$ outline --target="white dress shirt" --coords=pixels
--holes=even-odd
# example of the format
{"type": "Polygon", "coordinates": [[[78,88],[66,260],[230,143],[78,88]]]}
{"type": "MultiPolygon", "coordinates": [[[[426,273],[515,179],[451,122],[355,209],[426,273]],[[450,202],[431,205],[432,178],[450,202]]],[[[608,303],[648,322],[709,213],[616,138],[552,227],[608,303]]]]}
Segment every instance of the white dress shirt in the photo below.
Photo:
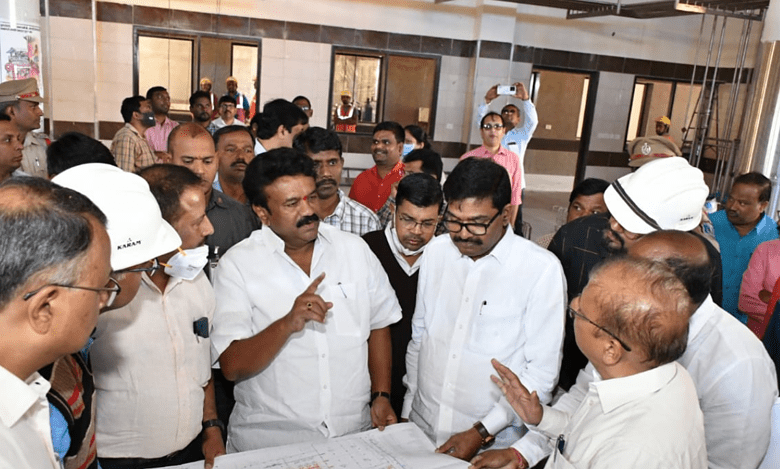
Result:
{"type": "MultiPolygon", "coordinates": [[[[394,257],[403,271],[410,277],[416,273],[420,268],[422,256],[415,259],[414,263],[410,265],[402,253],[399,249],[400,241],[397,236],[397,230],[390,224],[383,230],[390,249],[394,256],[394,257]]],[[[425,245],[419,251],[424,252],[425,245]]]]}
{"type": "Polygon", "coordinates": [[[702,414],[696,402],[696,390],[688,373],[680,364],[673,362],[631,376],[604,380],[596,373],[580,406],[571,414],[545,406],[542,420],[536,428],[547,436],[549,441],[557,447],[545,467],[556,469],[580,468],[597,469],[632,468],[657,469],[706,469],[707,461],[702,414]]]}
{"type": "MultiPolygon", "coordinates": [[[[696,386],[698,400],[703,414],[709,467],[719,469],[756,468],[768,448],[770,433],[770,412],[777,393],[777,381],[774,366],[764,347],[746,327],[720,307],[708,296],[691,318],[687,349],[678,362],[686,368],[696,386]]],[[[553,407],[571,413],[584,398],[595,371],[589,363],[579,374],[576,383],[553,407]]],[[[533,466],[551,451],[543,437],[532,432],[513,445],[533,466]]]]}
{"type": "Polygon", "coordinates": [[[412,322],[412,339],[407,350],[407,390],[402,415],[417,423],[438,447],[453,434],[467,430],[479,420],[496,439],[497,446],[507,446],[517,439],[517,429],[509,428],[503,433],[499,433],[514,420],[515,414],[489,376],[495,372],[489,360],[495,358],[513,370],[528,388],[537,391],[542,402],[548,402],[560,367],[566,300],[565,280],[560,263],[551,253],[516,235],[509,229],[488,255],[475,261],[461,254],[448,235],[441,235],[430,242],[422,256],[415,313],[412,322]]]}
{"type": "Polygon", "coordinates": [[[220,259],[220,268],[215,274],[215,290],[218,302],[212,334],[212,357],[215,362],[233,341],[253,337],[289,312],[295,300],[323,271],[326,275],[316,292],[333,305],[324,324],[309,321],[303,330],[292,335],[270,364],[256,375],[237,382],[234,391],[236,404],[230,418],[228,433],[228,452],[242,451],[337,436],[368,429],[371,424],[368,405],[371,387],[368,366],[368,338],[372,330],[383,328],[401,319],[401,311],[393,289],[379,261],[361,238],[320,222],[308,276],[284,251],[284,242],[267,226],[253,232],[249,238],[235,245],[220,259]]]}
{"type": "Polygon", "coordinates": [[[47,468],[60,469],[61,465],[56,456],[53,449],[49,419],[49,407],[46,395],[50,388],[50,383],[36,372],[25,381],[23,381],[0,365],[0,467],[18,469],[42,469],[47,468]]]}
{"type": "Polygon", "coordinates": [[[193,281],[170,277],[163,294],[144,272],[138,295],[125,307],[100,316],[91,353],[96,391],[96,439],[99,457],[116,458],[158,458],[182,449],[195,439],[202,427],[205,388],[211,376],[210,357],[210,340],[196,335],[193,328],[194,322],[205,316],[211,324],[215,305],[213,289],[202,271],[193,281]]]}

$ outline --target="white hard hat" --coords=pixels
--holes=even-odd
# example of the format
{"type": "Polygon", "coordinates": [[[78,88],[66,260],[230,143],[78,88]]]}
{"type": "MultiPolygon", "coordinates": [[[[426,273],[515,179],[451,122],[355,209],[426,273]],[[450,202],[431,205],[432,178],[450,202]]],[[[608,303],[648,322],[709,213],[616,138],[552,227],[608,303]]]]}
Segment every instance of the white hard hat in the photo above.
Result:
{"type": "Polygon", "coordinates": [[[97,163],[89,163],[76,166],[60,173],[51,180],[53,182],[81,193],[90,199],[107,216],[107,230],[111,243],[111,266],[114,271],[120,270],[146,262],[163,254],[176,250],[181,244],[181,238],[172,226],[162,218],[160,208],[146,181],[141,177],[107,164],[97,163]]]}
{"type": "Polygon", "coordinates": [[[636,234],[646,234],[658,230],[672,230],[689,231],[699,225],[701,219],[703,205],[710,191],[704,181],[702,171],[691,166],[683,157],[669,157],[646,163],[635,172],[619,178],[604,192],[604,199],[611,216],[625,229],[636,234]]]}

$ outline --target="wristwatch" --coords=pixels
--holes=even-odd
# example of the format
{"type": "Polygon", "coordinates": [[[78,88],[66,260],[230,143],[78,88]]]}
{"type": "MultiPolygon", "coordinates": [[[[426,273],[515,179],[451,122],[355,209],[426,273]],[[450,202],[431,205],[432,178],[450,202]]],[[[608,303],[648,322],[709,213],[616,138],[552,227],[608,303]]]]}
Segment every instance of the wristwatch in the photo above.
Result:
{"type": "Polygon", "coordinates": [[[482,444],[482,448],[486,448],[491,446],[495,442],[495,437],[488,432],[488,431],[480,421],[479,421],[474,424],[473,428],[475,428],[479,434],[482,439],[481,446],[482,444]]]}
{"type": "Polygon", "coordinates": [[[205,430],[212,427],[219,427],[221,431],[223,438],[227,437],[226,436],[226,429],[224,424],[221,420],[217,419],[213,419],[202,422],[202,429],[205,430]]]}

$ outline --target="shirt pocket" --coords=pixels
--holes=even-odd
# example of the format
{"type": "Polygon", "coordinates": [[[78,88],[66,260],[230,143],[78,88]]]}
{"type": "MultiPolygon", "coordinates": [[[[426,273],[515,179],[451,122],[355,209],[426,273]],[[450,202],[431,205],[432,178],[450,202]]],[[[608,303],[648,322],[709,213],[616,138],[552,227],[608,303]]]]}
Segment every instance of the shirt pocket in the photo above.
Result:
{"type": "Polygon", "coordinates": [[[483,305],[473,319],[470,330],[469,349],[477,353],[492,356],[497,353],[513,350],[519,342],[521,309],[512,305],[483,305]]]}
{"type": "Polygon", "coordinates": [[[358,338],[363,336],[362,324],[357,299],[357,286],[353,283],[340,283],[335,285],[326,285],[321,295],[325,301],[333,303],[333,307],[329,311],[326,317],[326,327],[333,327],[335,331],[336,335],[349,337],[358,338]]]}

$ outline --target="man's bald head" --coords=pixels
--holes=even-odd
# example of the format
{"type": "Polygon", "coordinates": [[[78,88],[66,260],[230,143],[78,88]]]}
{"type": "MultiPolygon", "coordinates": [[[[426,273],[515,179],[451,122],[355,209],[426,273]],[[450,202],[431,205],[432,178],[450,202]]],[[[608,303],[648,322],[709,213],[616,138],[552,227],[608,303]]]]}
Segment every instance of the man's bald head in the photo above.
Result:
{"type": "Polygon", "coordinates": [[[204,138],[212,141],[213,145],[213,138],[210,133],[201,126],[191,122],[180,125],[174,128],[169,135],[167,150],[173,156],[177,140],[182,139],[197,139],[204,138]]]}
{"type": "Polygon", "coordinates": [[[171,164],[186,167],[201,178],[203,190],[208,199],[212,193],[212,185],[218,169],[216,158],[215,144],[211,134],[198,124],[192,123],[185,123],[174,128],[168,138],[168,152],[171,157],[171,164]]]}
{"type": "Polygon", "coordinates": [[[662,230],[645,235],[634,243],[627,252],[630,256],[664,263],[670,267],[680,279],[687,289],[693,303],[698,306],[705,300],[710,292],[712,273],[712,263],[704,242],[700,237],[687,232],[671,230],[662,230]]]}

